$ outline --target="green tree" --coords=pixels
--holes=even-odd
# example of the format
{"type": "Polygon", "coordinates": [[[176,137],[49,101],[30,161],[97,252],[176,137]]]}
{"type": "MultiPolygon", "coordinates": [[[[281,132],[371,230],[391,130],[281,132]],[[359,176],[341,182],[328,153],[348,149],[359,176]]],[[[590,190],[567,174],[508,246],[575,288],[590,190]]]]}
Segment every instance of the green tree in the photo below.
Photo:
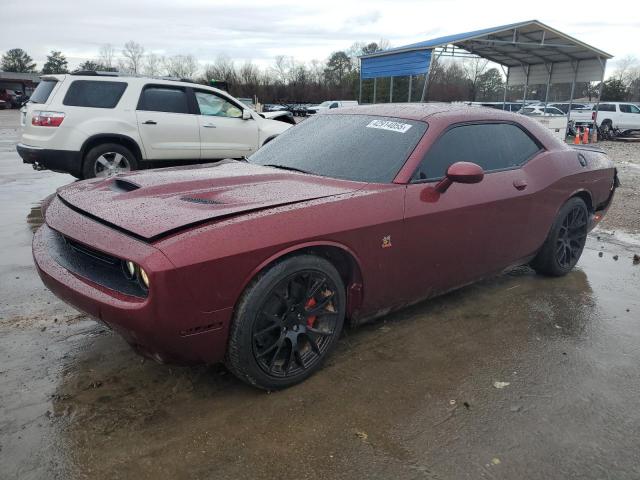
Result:
{"type": "Polygon", "coordinates": [[[338,85],[342,85],[344,79],[348,73],[352,71],[353,67],[351,59],[344,51],[333,52],[328,61],[325,70],[325,75],[329,81],[332,81],[338,85]]]}
{"type": "Polygon", "coordinates": [[[28,73],[35,72],[36,66],[31,57],[23,50],[19,48],[15,48],[7,51],[2,57],[0,64],[2,70],[10,72],[28,73]]]}
{"type": "Polygon", "coordinates": [[[604,82],[602,93],[602,101],[622,101],[626,100],[627,94],[627,87],[621,79],[612,78],[604,82]]]}
{"type": "Polygon", "coordinates": [[[476,96],[485,101],[496,101],[500,99],[504,92],[503,87],[503,80],[501,75],[497,68],[491,68],[478,77],[478,82],[476,87],[478,95],[476,96]]]}
{"type": "Polygon", "coordinates": [[[67,73],[68,71],[67,67],[68,63],[65,56],[59,51],[51,51],[47,58],[42,70],[42,74],[56,74],[67,73]]]}
{"type": "Polygon", "coordinates": [[[87,60],[79,65],[77,69],[79,71],[111,71],[114,69],[110,69],[104,65],[94,60],[87,60]]]}

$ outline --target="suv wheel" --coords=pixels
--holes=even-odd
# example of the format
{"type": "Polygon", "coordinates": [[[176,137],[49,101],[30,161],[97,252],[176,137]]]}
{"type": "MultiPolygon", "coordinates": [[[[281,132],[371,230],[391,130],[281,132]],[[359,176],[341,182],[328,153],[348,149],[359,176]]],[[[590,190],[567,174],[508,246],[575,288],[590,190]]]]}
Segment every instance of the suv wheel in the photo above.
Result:
{"type": "Polygon", "coordinates": [[[92,148],[85,156],[82,169],[82,175],[84,179],[98,177],[107,177],[137,169],[138,165],[135,156],[130,150],[123,146],[118,144],[107,143],[92,148]]]}

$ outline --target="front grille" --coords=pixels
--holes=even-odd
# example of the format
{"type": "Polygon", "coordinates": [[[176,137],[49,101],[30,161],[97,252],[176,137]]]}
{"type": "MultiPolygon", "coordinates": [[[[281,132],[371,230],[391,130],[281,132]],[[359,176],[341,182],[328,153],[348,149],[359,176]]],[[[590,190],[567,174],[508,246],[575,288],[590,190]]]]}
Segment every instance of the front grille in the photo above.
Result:
{"type": "Polygon", "coordinates": [[[123,260],[78,242],[47,227],[45,231],[45,239],[49,253],[54,260],[63,267],[73,273],[105,287],[123,294],[141,298],[145,298],[148,292],[136,281],[125,278],[123,267],[123,260]]]}

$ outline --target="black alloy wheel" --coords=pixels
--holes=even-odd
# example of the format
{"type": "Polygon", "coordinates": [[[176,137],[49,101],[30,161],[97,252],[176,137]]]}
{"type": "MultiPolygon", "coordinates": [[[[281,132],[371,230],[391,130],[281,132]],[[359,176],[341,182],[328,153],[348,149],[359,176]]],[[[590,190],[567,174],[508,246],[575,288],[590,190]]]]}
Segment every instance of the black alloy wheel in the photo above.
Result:
{"type": "Polygon", "coordinates": [[[346,294],[342,278],[331,262],[321,257],[308,254],[301,254],[281,260],[257,275],[241,296],[234,311],[234,316],[230,329],[226,360],[227,367],[242,380],[254,386],[268,390],[274,390],[289,387],[304,380],[317,371],[336,345],[342,330],[346,309],[346,294]]]}
{"type": "Polygon", "coordinates": [[[589,211],[584,201],[578,197],[572,197],[560,209],[552,227],[543,245],[530,265],[539,273],[552,276],[561,276],[567,274],[577,263],[583,251],[586,241],[589,225],[589,211]]]}
{"type": "Polygon", "coordinates": [[[335,305],[337,287],[328,276],[321,272],[309,270],[295,273],[279,282],[273,289],[261,308],[258,319],[254,324],[253,333],[253,350],[257,363],[267,374],[279,377],[294,376],[311,367],[320,360],[329,346],[336,331],[337,320],[339,313],[335,305]]]}

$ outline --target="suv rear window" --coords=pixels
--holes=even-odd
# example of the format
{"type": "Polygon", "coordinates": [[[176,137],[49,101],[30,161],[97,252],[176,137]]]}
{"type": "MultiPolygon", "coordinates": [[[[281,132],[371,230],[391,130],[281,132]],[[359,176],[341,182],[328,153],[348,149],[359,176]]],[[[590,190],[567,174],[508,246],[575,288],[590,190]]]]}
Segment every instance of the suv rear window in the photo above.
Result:
{"type": "Polygon", "coordinates": [[[186,91],[182,88],[177,88],[161,86],[151,86],[144,89],[140,98],[138,106],[138,110],[162,112],[175,113],[189,113],[189,106],[186,91]]]}
{"type": "Polygon", "coordinates": [[[38,85],[31,96],[30,99],[31,102],[40,104],[42,103],[46,103],[52,91],[57,84],[57,80],[42,80],[38,85]]]}
{"type": "Polygon", "coordinates": [[[63,105],[97,108],[114,108],[117,104],[127,87],[127,82],[121,82],[82,80],[77,80],[71,83],[63,101],[63,105]]]}

